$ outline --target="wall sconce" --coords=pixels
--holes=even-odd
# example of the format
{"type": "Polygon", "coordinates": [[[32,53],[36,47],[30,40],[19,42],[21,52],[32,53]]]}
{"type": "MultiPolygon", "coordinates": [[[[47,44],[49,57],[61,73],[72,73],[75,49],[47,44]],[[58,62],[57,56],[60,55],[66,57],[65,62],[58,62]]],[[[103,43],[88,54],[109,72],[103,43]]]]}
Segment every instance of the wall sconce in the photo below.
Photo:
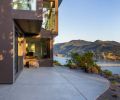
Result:
{"type": "Polygon", "coordinates": [[[50,2],[50,5],[52,9],[54,3],[52,2],[50,2]]]}

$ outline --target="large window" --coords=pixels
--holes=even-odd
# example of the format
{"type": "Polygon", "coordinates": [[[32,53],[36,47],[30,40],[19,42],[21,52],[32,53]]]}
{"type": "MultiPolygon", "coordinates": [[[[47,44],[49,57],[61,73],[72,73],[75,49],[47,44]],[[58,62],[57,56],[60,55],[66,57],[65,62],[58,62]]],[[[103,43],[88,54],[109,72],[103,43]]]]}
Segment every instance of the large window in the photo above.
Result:
{"type": "Polygon", "coordinates": [[[31,56],[31,54],[34,58],[35,57],[39,59],[50,58],[50,39],[49,38],[45,38],[37,39],[31,37],[27,37],[26,40],[26,56],[31,56]]]}
{"type": "Polygon", "coordinates": [[[56,12],[55,5],[55,1],[45,1],[43,4],[43,23],[42,27],[45,29],[52,31],[56,31],[56,12]]]}
{"type": "Polygon", "coordinates": [[[24,10],[36,10],[36,0],[13,0],[12,4],[13,8],[13,9],[24,10]]]}

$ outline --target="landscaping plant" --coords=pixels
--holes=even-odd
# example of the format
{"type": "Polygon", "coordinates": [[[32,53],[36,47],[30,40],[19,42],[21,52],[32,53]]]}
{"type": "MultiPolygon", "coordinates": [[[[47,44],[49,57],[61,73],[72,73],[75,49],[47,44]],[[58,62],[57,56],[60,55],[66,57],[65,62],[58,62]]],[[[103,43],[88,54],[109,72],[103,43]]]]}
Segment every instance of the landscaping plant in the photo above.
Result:
{"type": "Polygon", "coordinates": [[[91,73],[96,73],[97,74],[101,72],[101,68],[97,65],[93,59],[94,55],[92,52],[87,52],[83,54],[73,53],[71,53],[70,56],[71,60],[70,58],[67,62],[67,67],[68,65],[71,69],[71,65],[72,67],[75,66],[80,67],[82,69],[86,72],[91,73]]]}

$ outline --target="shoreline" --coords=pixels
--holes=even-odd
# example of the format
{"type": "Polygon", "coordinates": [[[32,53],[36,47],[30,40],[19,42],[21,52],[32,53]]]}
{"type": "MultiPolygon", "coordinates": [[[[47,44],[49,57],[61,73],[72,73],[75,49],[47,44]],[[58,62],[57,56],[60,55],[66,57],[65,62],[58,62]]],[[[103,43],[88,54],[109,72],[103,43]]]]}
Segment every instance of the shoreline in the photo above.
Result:
{"type": "Polygon", "coordinates": [[[110,83],[110,85],[109,89],[105,91],[102,95],[97,98],[97,100],[120,100],[120,95],[119,97],[120,93],[120,84],[114,84],[110,83]]]}
{"type": "MultiPolygon", "coordinates": [[[[95,62],[104,70],[108,70],[112,71],[113,74],[120,74],[120,70],[119,72],[120,68],[120,62],[116,62],[104,61],[98,61],[100,62],[95,62]]],[[[64,57],[54,56],[54,60],[58,61],[60,64],[64,66],[66,64],[66,60],[70,58],[66,57],[64,57]]]]}
{"type": "Polygon", "coordinates": [[[104,67],[120,67],[120,64],[114,64],[110,63],[106,64],[108,63],[104,64],[105,63],[101,64],[98,63],[99,66],[104,67]]]}
{"type": "Polygon", "coordinates": [[[120,100],[120,76],[118,75],[114,75],[111,77],[107,77],[106,79],[110,82],[110,86],[108,90],[105,91],[102,95],[97,98],[97,100],[120,100]]]}

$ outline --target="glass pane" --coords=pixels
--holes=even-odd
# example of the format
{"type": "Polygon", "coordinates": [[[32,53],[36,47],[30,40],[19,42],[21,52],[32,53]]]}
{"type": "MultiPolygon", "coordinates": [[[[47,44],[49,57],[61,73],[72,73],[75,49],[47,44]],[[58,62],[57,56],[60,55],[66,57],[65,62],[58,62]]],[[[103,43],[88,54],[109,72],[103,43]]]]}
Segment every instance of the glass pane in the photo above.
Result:
{"type": "Polygon", "coordinates": [[[46,58],[50,58],[50,39],[48,38],[44,38],[38,39],[30,37],[26,37],[25,40],[26,38],[26,56],[28,57],[32,56],[38,58],[39,59],[46,58]]]}
{"type": "Polygon", "coordinates": [[[55,1],[51,1],[53,2],[44,2],[43,5],[43,23],[42,27],[45,29],[52,31],[56,31],[55,24],[56,19],[55,8],[55,1]]]}
{"type": "Polygon", "coordinates": [[[13,0],[12,5],[13,9],[24,10],[36,10],[36,0],[13,0]]]}

